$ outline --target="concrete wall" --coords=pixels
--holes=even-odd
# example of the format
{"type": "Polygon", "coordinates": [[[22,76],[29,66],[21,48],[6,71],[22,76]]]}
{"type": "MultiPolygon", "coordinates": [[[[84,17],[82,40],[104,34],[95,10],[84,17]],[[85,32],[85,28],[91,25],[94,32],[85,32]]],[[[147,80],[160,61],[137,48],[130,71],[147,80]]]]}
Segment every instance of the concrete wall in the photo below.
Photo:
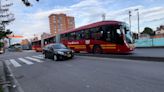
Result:
{"type": "Polygon", "coordinates": [[[144,39],[140,39],[135,41],[136,48],[137,47],[146,47],[159,46],[164,46],[164,38],[155,38],[151,39],[145,38],[144,39]]]}

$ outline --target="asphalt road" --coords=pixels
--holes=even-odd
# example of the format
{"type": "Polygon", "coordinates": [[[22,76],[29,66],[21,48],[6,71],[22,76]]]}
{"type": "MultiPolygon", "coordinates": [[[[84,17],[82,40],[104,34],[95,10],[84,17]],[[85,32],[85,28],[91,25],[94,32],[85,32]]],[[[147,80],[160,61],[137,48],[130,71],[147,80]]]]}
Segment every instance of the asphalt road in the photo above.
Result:
{"type": "Polygon", "coordinates": [[[139,56],[152,57],[164,57],[164,48],[136,48],[132,55],[133,56],[139,56]]]}
{"type": "Polygon", "coordinates": [[[40,59],[37,57],[41,57],[40,53],[30,52],[18,52],[14,53],[7,54],[0,57],[1,58],[8,60],[14,60],[21,66],[15,66],[10,62],[10,66],[19,83],[20,83],[22,87],[25,92],[163,92],[164,90],[164,63],[162,62],[144,62],[146,61],[141,62],[132,60],[116,59],[105,58],[77,56],[76,55],[74,59],[65,61],[57,62],[47,59],[40,59]],[[20,58],[22,58],[27,61],[26,63],[21,61],[20,58]],[[26,57],[36,58],[32,60],[26,57]],[[27,64],[27,62],[31,62],[34,64],[27,64]],[[6,58],[8,54],[9,55],[8,58],[6,58]],[[36,62],[40,60],[42,62],[36,62]]]}

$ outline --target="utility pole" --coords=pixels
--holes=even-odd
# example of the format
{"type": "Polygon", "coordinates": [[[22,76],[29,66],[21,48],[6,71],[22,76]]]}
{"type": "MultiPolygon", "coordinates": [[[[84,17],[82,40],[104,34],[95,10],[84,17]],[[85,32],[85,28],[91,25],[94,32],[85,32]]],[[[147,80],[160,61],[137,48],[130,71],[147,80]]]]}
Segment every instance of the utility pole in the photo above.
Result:
{"type": "Polygon", "coordinates": [[[103,13],[102,16],[102,20],[105,21],[106,17],[105,13],[103,13]]]}
{"type": "Polygon", "coordinates": [[[129,20],[130,30],[131,32],[131,15],[132,17],[131,12],[129,9],[129,20]]]}
{"type": "Polygon", "coordinates": [[[137,10],[137,14],[138,26],[138,39],[140,36],[140,18],[139,9],[135,9],[136,12],[137,10]]]}

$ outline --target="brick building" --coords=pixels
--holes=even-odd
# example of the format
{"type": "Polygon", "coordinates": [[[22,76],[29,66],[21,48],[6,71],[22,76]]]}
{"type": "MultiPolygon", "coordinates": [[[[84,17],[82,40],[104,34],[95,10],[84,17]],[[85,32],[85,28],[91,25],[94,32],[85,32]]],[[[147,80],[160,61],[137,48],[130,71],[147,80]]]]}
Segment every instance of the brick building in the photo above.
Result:
{"type": "Polygon", "coordinates": [[[68,16],[65,14],[51,14],[49,17],[50,29],[50,33],[53,34],[60,33],[60,32],[69,30],[75,28],[75,24],[74,17],[70,16],[68,16]]]}

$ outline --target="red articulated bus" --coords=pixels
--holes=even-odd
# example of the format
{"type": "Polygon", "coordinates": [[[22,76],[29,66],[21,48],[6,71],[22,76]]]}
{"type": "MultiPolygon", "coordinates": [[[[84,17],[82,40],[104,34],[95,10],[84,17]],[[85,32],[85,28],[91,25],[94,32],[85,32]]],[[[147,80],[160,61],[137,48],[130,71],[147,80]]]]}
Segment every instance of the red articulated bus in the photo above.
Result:
{"type": "Polygon", "coordinates": [[[85,51],[91,53],[128,53],[134,50],[134,46],[132,36],[132,34],[128,27],[126,23],[117,21],[101,21],[99,22],[98,22],[83,26],[75,29],[60,33],[60,38],[62,43],[66,45],[68,47],[72,49],[76,52],[85,51]]]}
{"type": "MultiPolygon", "coordinates": [[[[41,41],[42,40],[36,40],[38,41],[33,41],[32,44],[32,50],[35,50],[37,52],[42,52],[41,41]]],[[[52,37],[45,38],[43,41],[43,47],[49,44],[54,43],[55,43],[55,36],[50,36],[52,37]]]]}
{"type": "Polygon", "coordinates": [[[56,41],[56,40],[55,36],[52,36],[48,37],[43,40],[44,46],[48,45],[49,44],[57,42],[56,41]]]}
{"type": "Polygon", "coordinates": [[[41,44],[41,40],[36,40],[38,41],[33,41],[32,44],[32,50],[35,50],[37,52],[41,52],[42,51],[41,44]]]}

